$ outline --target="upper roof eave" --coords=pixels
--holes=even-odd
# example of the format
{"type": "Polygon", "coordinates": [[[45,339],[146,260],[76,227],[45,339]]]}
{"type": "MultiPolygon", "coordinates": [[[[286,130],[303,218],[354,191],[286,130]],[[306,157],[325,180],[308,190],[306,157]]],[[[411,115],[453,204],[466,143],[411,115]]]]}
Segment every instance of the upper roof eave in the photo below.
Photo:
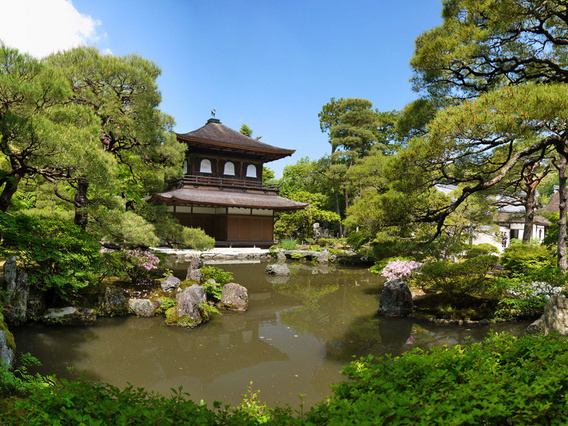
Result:
{"type": "Polygon", "coordinates": [[[217,149],[227,149],[236,150],[251,154],[256,154],[274,160],[292,155],[296,150],[285,149],[273,146],[249,137],[221,124],[219,120],[215,119],[209,119],[207,123],[199,129],[186,133],[176,133],[178,140],[186,142],[192,142],[204,145],[210,148],[217,149]]]}

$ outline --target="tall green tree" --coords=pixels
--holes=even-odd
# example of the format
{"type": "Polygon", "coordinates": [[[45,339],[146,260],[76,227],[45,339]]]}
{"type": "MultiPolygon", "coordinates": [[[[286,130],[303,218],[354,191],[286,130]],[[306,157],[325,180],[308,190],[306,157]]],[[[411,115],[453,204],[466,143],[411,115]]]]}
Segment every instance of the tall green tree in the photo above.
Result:
{"type": "Polygon", "coordinates": [[[69,103],[69,99],[72,94],[70,86],[62,74],[57,70],[27,55],[21,53],[2,44],[0,48],[0,151],[4,157],[0,174],[0,210],[7,211],[22,179],[38,176],[51,180],[66,180],[76,173],[100,177],[113,175],[110,165],[111,158],[98,150],[98,139],[96,135],[98,121],[94,113],[83,105],[69,103]]]}
{"type": "MultiPolygon", "coordinates": [[[[543,1],[537,0],[444,0],[443,5],[443,24],[421,35],[416,42],[416,50],[411,63],[416,73],[414,80],[415,88],[423,92],[439,106],[456,104],[467,99],[471,99],[505,85],[516,86],[525,82],[546,83],[565,83],[568,76],[568,57],[566,47],[568,43],[568,18],[565,1],[559,0],[543,1]]],[[[558,265],[566,271],[566,217],[567,211],[566,170],[568,138],[559,131],[549,135],[543,132],[540,140],[524,151],[533,154],[547,145],[556,150],[560,158],[555,164],[559,172],[560,190],[560,209],[558,251],[558,265]]],[[[465,193],[471,193],[479,188],[498,183],[513,166],[508,160],[502,170],[506,173],[499,173],[478,185],[468,186],[465,193]]],[[[518,161],[525,158],[525,154],[518,154],[519,149],[510,158],[518,161]]],[[[500,110],[484,112],[497,115],[500,110]]],[[[521,110],[528,110],[520,104],[521,110]]],[[[556,119],[563,119],[559,113],[556,119]]],[[[513,101],[522,103],[519,98],[513,101]]]]}
{"type": "Polygon", "coordinates": [[[334,196],[336,213],[340,215],[348,208],[350,203],[349,184],[347,171],[358,159],[367,156],[373,146],[386,150],[390,140],[389,135],[393,125],[395,112],[381,113],[372,109],[372,104],[369,100],[356,98],[331,98],[330,102],[324,105],[318,115],[322,132],[328,133],[331,150],[331,163],[327,169],[330,181],[334,183],[334,196]],[[344,202],[344,210],[340,206],[340,192],[344,202]]]}
{"type": "Polygon", "coordinates": [[[54,182],[55,193],[61,198],[73,204],[75,208],[75,223],[83,227],[88,224],[87,207],[117,195],[123,197],[125,203],[139,200],[149,192],[163,190],[164,182],[180,175],[183,158],[183,147],[177,142],[172,130],[174,123],[173,118],[159,110],[161,98],[156,82],[161,71],[155,64],[136,55],[120,56],[104,55],[94,48],[81,47],[49,56],[44,62],[62,73],[71,87],[72,93],[68,100],[70,104],[83,106],[89,109],[99,122],[97,150],[111,155],[118,169],[117,179],[109,179],[104,187],[93,188],[94,181],[86,174],[76,172],[68,182],[74,187],[74,196],[70,197],[58,189],[57,182],[54,182]]]}
{"type": "MultiPolygon", "coordinates": [[[[428,136],[416,139],[397,157],[398,171],[406,180],[412,174],[416,179],[416,188],[445,180],[460,183],[460,191],[449,203],[434,209],[426,209],[419,216],[418,220],[436,223],[438,231],[442,230],[445,219],[473,194],[486,191],[504,182],[515,168],[532,162],[535,157],[548,155],[548,151],[556,150],[564,144],[565,133],[568,128],[568,115],[568,103],[565,98],[568,93],[568,86],[561,84],[538,85],[530,84],[511,87],[506,87],[484,94],[472,102],[468,101],[440,112],[430,124],[428,136]],[[497,148],[502,152],[500,156],[495,155],[497,148]],[[520,143],[521,139],[530,143],[520,143]]],[[[559,259],[562,254],[559,250],[559,259]]]]}

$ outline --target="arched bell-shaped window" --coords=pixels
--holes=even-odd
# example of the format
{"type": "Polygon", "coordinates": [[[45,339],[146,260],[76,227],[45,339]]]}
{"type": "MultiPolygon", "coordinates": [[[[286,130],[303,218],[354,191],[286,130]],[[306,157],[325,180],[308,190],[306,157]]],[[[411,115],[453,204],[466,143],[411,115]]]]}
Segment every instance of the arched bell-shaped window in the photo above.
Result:
{"type": "Polygon", "coordinates": [[[247,167],[246,172],[246,177],[252,178],[256,178],[257,176],[257,170],[255,165],[251,164],[250,163],[247,167]]]}
{"type": "Polygon", "coordinates": [[[223,174],[226,175],[234,176],[235,174],[235,167],[233,163],[231,162],[226,162],[224,166],[224,169],[223,174]]]}
{"type": "Polygon", "coordinates": [[[212,173],[211,162],[211,161],[207,159],[202,159],[200,165],[200,170],[198,170],[202,173],[212,173]]]}

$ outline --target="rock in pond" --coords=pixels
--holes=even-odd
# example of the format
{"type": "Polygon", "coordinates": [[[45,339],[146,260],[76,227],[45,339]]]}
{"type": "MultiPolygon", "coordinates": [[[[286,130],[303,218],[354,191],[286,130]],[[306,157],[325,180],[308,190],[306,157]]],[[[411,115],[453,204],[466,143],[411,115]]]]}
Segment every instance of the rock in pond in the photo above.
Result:
{"type": "Polygon", "coordinates": [[[267,265],[265,272],[268,274],[273,275],[282,276],[286,276],[291,274],[288,265],[284,263],[277,263],[275,264],[267,265]]]}
{"type": "Polygon", "coordinates": [[[43,291],[39,290],[34,287],[30,287],[27,302],[26,316],[28,320],[37,321],[45,314],[47,310],[47,306],[45,298],[45,294],[43,291]]]}
{"type": "Polygon", "coordinates": [[[160,306],[159,302],[152,301],[148,299],[128,299],[128,305],[129,309],[136,315],[142,317],[151,317],[155,316],[157,308],[160,306]]]}
{"type": "Polygon", "coordinates": [[[203,278],[203,275],[200,269],[203,265],[203,261],[198,257],[192,257],[192,258],[188,267],[186,276],[186,280],[192,280],[197,282],[201,282],[203,278]]]}
{"type": "Polygon", "coordinates": [[[543,315],[537,320],[527,327],[526,332],[532,334],[543,332],[545,334],[555,332],[563,336],[568,335],[568,299],[562,295],[553,295],[548,301],[545,306],[543,315]]]}
{"type": "Polygon", "coordinates": [[[11,305],[10,310],[5,312],[5,320],[8,325],[20,325],[26,322],[27,314],[27,301],[29,293],[29,286],[27,285],[28,277],[26,272],[21,268],[17,266],[17,260],[16,256],[10,256],[3,265],[4,273],[4,288],[7,293],[7,305],[11,305]]]}
{"type": "Polygon", "coordinates": [[[224,284],[221,298],[220,307],[228,310],[244,312],[248,309],[249,303],[248,291],[245,287],[240,285],[236,283],[230,283],[224,284]]]}
{"type": "Polygon", "coordinates": [[[325,250],[319,254],[319,255],[317,259],[318,263],[321,264],[329,263],[329,251],[325,250]]]}
{"type": "Polygon", "coordinates": [[[204,287],[195,284],[186,288],[176,296],[177,301],[177,305],[171,308],[166,311],[166,321],[168,325],[174,325],[186,327],[195,327],[202,323],[204,320],[201,310],[201,305],[206,303],[206,291],[204,287]]]}
{"type": "Polygon", "coordinates": [[[49,325],[80,325],[82,326],[95,324],[96,320],[96,314],[94,310],[87,308],[66,307],[62,308],[56,308],[48,309],[47,313],[41,318],[42,322],[49,325]]]}
{"type": "Polygon", "coordinates": [[[409,315],[413,309],[412,295],[407,285],[400,279],[394,279],[386,282],[384,284],[380,300],[378,314],[387,317],[396,317],[409,315]]]}
{"type": "MultiPolygon", "coordinates": [[[[0,362],[2,362],[9,366],[12,366],[14,362],[14,349],[10,343],[9,345],[9,332],[0,329],[0,362]]],[[[13,336],[12,339],[13,342],[13,336]]]]}
{"type": "Polygon", "coordinates": [[[102,310],[103,314],[108,315],[124,315],[128,314],[128,304],[127,299],[125,295],[124,289],[117,287],[106,287],[103,299],[102,306],[102,310]]]}
{"type": "Polygon", "coordinates": [[[168,276],[163,282],[162,280],[161,286],[162,290],[167,292],[171,292],[175,290],[180,286],[181,282],[181,280],[174,276],[168,276]]]}

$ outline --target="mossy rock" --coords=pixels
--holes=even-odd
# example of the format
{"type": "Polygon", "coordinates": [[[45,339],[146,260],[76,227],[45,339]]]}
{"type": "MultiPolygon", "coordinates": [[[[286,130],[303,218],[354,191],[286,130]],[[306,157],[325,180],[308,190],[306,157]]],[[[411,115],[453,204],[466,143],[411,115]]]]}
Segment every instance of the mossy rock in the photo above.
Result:
{"type": "Polygon", "coordinates": [[[193,328],[199,325],[203,322],[202,318],[195,320],[187,316],[179,316],[177,311],[177,307],[175,306],[166,310],[166,324],[173,326],[177,326],[184,327],[193,328]]]}
{"type": "Polygon", "coordinates": [[[16,347],[15,340],[13,335],[10,331],[4,319],[4,315],[0,312],[0,330],[5,331],[6,333],[6,342],[9,348],[15,351],[16,347]]]}

